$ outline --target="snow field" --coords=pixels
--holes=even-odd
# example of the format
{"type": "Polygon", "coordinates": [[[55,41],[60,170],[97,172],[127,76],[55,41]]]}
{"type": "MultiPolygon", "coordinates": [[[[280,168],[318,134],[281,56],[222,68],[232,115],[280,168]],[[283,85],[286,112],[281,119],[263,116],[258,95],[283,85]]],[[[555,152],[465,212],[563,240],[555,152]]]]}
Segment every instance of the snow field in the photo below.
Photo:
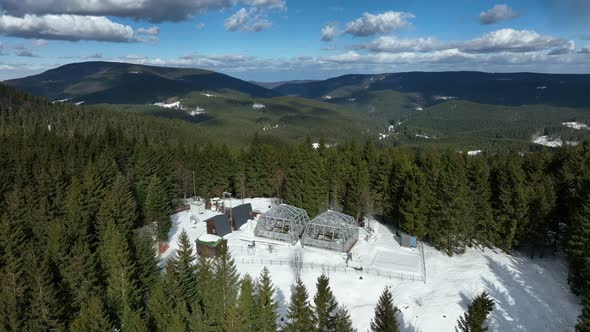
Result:
{"type": "MultiPolygon", "coordinates": [[[[567,284],[567,267],[563,257],[551,257],[532,260],[517,253],[513,256],[490,250],[467,249],[466,254],[450,257],[426,245],[425,251],[427,282],[393,279],[366,272],[372,269],[400,273],[421,275],[420,251],[400,247],[391,229],[372,220],[370,225],[375,231],[370,234],[361,229],[359,241],[352,250],[353,260],[348,268],[345,264],[346,254],[308,247],[302,248],[299,243],[293,246],[280,242],[254,237],[253,232],[256,223],[253,219],[239,230],[225,237],[240,274],[247,273],[256,278],[265,266],[269,269],[276,291],[276,298],[281,316],[285,316],[295,278],[294,273],[288,263],[290,256],[299,250],[302,254],[304,266],[301,277],[308,289],[311,301],[315,292],[316,279],[324,271],[330,278],[330,285],[338,302],[349,310],[355,327],[362,331],[366,331],[374,314],[374,307],[384,287],[391,287],[395,303],[400,311],[398,318],[402,331],[453,331],[457,320],[464,312],[471,298],[485,290],[495,299],[496,305],[490,320],[490,331],[574,331],[575,322],[580,312],[579,299],[571,293],[567,284]],[[253,240],[257,241],[255,250],[248,250],[247,246],[253,240]],[[351,266],[364,267],[363,271],[356,270],[351,266]]],[[[184,228],[193,242],[206,231],[204,223],[191,224],[187,211],[173,216],[173,226],[170,232],[170,248],[161,256],[163,264],[176,252],[179,233],[184,228]]],[[[244,200],[252,204],[255,211],[265,212],[271,207],[270,199],[256,198],[244,200]]],[[[208,210],[198,217],[201,221],[218,214],[208,210]]],[[[233,199],[232,206],[240,205],[242,201],[233,199]]]]}

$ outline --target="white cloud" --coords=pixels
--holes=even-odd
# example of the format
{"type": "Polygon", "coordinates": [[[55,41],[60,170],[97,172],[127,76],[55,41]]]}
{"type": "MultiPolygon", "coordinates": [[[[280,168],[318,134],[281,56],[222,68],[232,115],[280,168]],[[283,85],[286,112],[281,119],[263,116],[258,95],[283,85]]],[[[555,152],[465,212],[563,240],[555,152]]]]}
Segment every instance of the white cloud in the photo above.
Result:
{"type": "Polygon", "coordinates": [[[496,5],[492,8],[486,11],[480,13],[479,19],[482,24],[493,24],[502,21],[509,20],[515,18],[520,15],[511,8],[505,4],[501,5],[496,5]]]}
{"type": "Polygon", "coordinates": [[[28,48],[23,45],[17,45],[14,47],[15,51],[15,55],[19,57],[36,57],[37,55],[33,53],[33,51],[29,48],[28,48]]]}
{"type": "Polygon", "coordinates": [[[581,48],[582,49],[578,52],[581,54],[590,54],[590,46],[585,47],[581,48]]]}
{"type": "Polygon", "coordinates": [[[86,40],[118,42],[131,42],[135,41],[133,29],[129,26],[116,23],[104,17],[69,15],[46,15],[40,16],[28,14],[21,18],[5,15],[0,15],[0,33],[10,36],[23,38],[36,39],[61,40],[75,41],[86,40]]]}
{"type": "Polygon", "coordinates": [[[257,8],[276,9],[286,10],[286,0],[281,0],[0,0],[0,6],[6,15],[21,16],[28,14],[44,15],[49,14],[66,14],[90,16],[108,16],[132,18],[138,20],[145,20],[153,22],[172,21],[180,21],[187,20],[197,15],[213,11],[230,8],[240,3],[257,8]]]}
{"type": "Polygon", "coordinates": [[[205,23],[201,22],[199,24],[198,22],[195,26],[196,29],[199,30],[203,30],[205,27],[205,23]]]}
{"type": "Polygon", "coordinates": [[[141,28],[137,29],[136,33],[139,34],[144,34],[148,35],[155,36],[159,35],[160,31],[160,28],[156,26],[152,26],[154,27],[146,28],[141,28]]]}
{"type": "Polygon", "coordinates": [[[38,39],[34,41],[33,44],[34,47],[38,47],[38,48],[46,46],[49,43],[46,40],[42,39],[38,39]]]}
{"type": "Polygon", "coordinates": [[[328,24],[324,26],[324,27],[321,31],[321,41],[329,42],[333,40],[336,34],[336,26],[333,24],[328,24]]]}
{"type": "Polygon", "coordinates": [[[348,23],[344,32],[353,36],[359,37],[380,34],[384,34],[392,32],[392,31],[404,28],[410,25],[408,20],[415,18],[415,15],[410,13],[389,11],[379,14],[364,13],[360,18],[348,23]]]}
{"type": "Polygon", "coordinates": [[[374,52],[388,52],[392,53],[403,52],[428,52],[448,48],[452,48],[429,37],[428,38],[408,39],[399,39],[393,36],[381,36],[371,42],[354,46],[357,49],[367,49],[374,52]]]}
{"type": "Polygon", "coordinates": [[[272,9],[279,9],[283,10],[286,9],[286,2],[283,0],[244,0],[243,2],[246,4],[256,7],[260,7],[272,9]]]}
{"type": "Polygon", "coordinates": [[[247,10],[246,8],[242,8],[236,12],[224,21],[224,26],[227,31],[257,32],[270,28],[272,24],[264,18],[260,11],[254,8],[247,10]]]}
{"type": "Polygon", "coordinates": [[[438,41],[430,37],[426,38],[410,39],[401,39],[391,36],[382,36],[368,43],[353,46],[354,49],[366,49],[372,52],[385,52],[389,53],[412,52],[418,52],[420,53],[456,49],[466,53],[480,53],[484,54],[505,52],[514,53],[521,53],[541,51],[545,51],[553,54],[565,54],[575,52],[575,43],[564,39],[542,35],[534,31],[524,30],[503,29],[487,33],[478,38],[465,41],[438,41]]]}
{"type": "Polygon", "coordinates": [[[538,51],[543,50],[551,50],[559,48],[569,47],[570,41],[559,38],[543,35],[531,30],[502,29],[485,34],[481,37],[459,44],[460,48],[466,52],[471,53],[483,53],[512,52],[517,53],[538,51]]]}

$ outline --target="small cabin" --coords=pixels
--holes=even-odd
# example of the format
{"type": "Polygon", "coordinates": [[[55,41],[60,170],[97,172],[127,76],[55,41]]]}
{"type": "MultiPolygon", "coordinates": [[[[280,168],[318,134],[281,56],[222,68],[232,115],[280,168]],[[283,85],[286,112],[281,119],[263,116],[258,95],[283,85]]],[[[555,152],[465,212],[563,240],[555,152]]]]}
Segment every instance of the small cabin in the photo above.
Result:
{"type": "Polygon", "coordinates": [[[222,237],[228,234],[232,233],[232,229],[230,220],[226,214],[221,214],[213,217],[205,221],[207,230],[207,234],[216,235],[222,237]]]}
{"type": "Polygon", "coordinates": [[[197,254],[200,256],[206,256],[204,257],[214,258],[218,257],[221,253],[223,249],[227,247],[226,241],[219,236],[211,234],[202,234],[196,241],[197,254]]]}
{"type": "Polygon", "coordinates": [[[238,230],[251,219],[253,219],[252,205],[249,203],[243,204],[232,208],[230,214],[230,218],[233,230],[238,230]]]}

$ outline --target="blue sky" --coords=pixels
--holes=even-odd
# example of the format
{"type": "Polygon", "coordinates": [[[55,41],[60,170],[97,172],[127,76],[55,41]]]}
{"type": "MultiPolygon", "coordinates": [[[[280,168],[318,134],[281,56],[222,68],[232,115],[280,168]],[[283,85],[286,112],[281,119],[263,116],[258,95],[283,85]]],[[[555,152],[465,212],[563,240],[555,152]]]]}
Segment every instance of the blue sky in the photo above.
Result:
{"type": "Polygon", "coordinates": [[[561,73],[590,73],[590,0],[519,0],[503,1],[471,0],[407,0],[403,1],[367,0],[298,0],[108,0],[0,0],[0,46],[0,80],[33,74],[67,63],[93,60],[130,62],[155,65],[205,68],[219,71],[245,79],[268,81],[325,78],[343,74],[409,71],[474,70],[497,72],[527,71],[561,73]]]}

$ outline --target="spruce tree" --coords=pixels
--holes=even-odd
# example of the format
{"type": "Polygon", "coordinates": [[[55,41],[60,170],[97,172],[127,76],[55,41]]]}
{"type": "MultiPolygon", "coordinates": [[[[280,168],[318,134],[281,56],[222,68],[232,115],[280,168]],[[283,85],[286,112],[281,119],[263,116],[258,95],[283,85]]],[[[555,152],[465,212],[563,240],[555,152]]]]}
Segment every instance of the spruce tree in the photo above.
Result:
{"type": "Polygon", "coordinates": [[[256,313],[255,330],[257,331],[266,332],[277,331],[278,306],[274,299],[275,293],[275,289],[272,283],[269,270],[265,267],[262,272],[258,281],[256,292],[256,307],[255,311],[256,313]]]}
{"type": "Polygon", "coordinates": [[[213,280],[213,276],[214,270],[211,262],[208,257],[202,256],[198,256],[197,263],[197,271],[196,273],[199,303],[201,309],[204,314],[205,318],[208,318],[211,309],[215,304],[217,300],[214,296],[213,287],[214,287],[213,280]]]}
{"type": "Polygon", "coordinates": [[[427,223],[427,214],[426,207],[424,203],[423,194],[425,190],[425,182],[424,177],[419,169],[413,167],[405,181],[404,181],[399,203],[399,220],[401,230],[409,234],[422,238],[426,235],[427,223]]]}
{"type": "Polygon", "coordinates": [[[485,291],[474,298],[467,311],[458,321],[458,325],[455,330],[458,332],[484,332],[488,330],[488,328],[485,324],[488,316],[493,310],[494,304],[494,300],[489,298],[489,296],[485,291]]]}
{"type": "Polygon", "coordinates": [[[165,241],[168,237],[168,232],[171,226],[170,213],[171,215],[170,199],[164,183],[157,175],[151,177],[147,191],[145,207],[145,211],[148,222],[156,223],[158,228],[158,238],[165,241]]]}
{"type": "Polygon", "coordinates": [[[113,326],[109,319],[107,312],[105,311],[103,301],[97,296],[93,296],[82,308],[79,317],[72,322],[71,329],[73,332],[102,331],[109,331],[113,329],[113,326]]]}
{"type": "Polygon", "coordinates": [[[179,237],[178,244],[179,247],[176,253],[176,259],[172,262],[178,277],[181,292],[188,308],[198,300],[198,291],[196,273],[197,268],[195,264],[196,257],[194,255],[193,250],[193,246],[185,230],[183,229],[179,237]]]}
{"type": "Polygon", "coordinates": [[[588,291],[582,302],[582,313],[579,318],[576,327],[576,331],[579,332],[590,332],[590,291],[588,291]]]}
{"type": "MultiPolygon", "coordinates": [[[[570,271],[570,280],[572,283],[572,287],[575,292],[580,293],[590,290],[590,260],[587,258],[590,257],[590,190],[589,190],[580,197],[584,198],[580,202],[579,206],[573,216],[566,248],[566,252],[568,256],[570,271]]],[[[590,181],[585,182],[590,184],[590,181]]]]}
{"type": "Polygon", "coordinates": [[[244,326],[246,330],[252,330],[256,319],[256,307],[255,286],[253,281],[250,275],[246,274],[242,278],[240,285],[240,290],[238,300],[237,302],[238,312],[239,313],[244,326]]]}
{"type": "Polygon", "coordinates": [[[338,308],[334,317],[333,328],[327,331],[340,332],[357,332],[352,326],[352,321],[348,312],[345,307],[338,308]]]}
{"type": "Polygon", "coordinates": [[[388,286],[383,291],[375,308],[375,316],[370,325],[371,331],[376,332],[398,332],[399,330],[396,315],[398,311],[397,307],[395,307],[393,301],[393,296],[388,286]]]}
{"type": "Polygon", "coordinates": [[[296,282],[294,290],[291,296],[291,298],[287,313],[287,321],[283,329],[286,332],[313,331],[315,324],[313,317],[313,311],[308,300],[308,293],[306,288],[302,281],[299,278],[296,282]]]}
{"type": "Polygon", "coordinates": [[[333,331],[335,324],[335,318],[338,305],[329,285],[329,279],[324,273],[318,277],[316,285],[317,290],[314,299],[314,315],[317,331],[333,331]]]}
{"type": "Polygon", "coordinates": [[[236,306],[239,287],[239,276],[233,259],[226,246],[223,246],[220,254],[214,261],[213,268],[213,282],[211,291],[211,295],[214,300],[207,309],[208,318],[213,325],[220,326],[228,314],[229,309],[236,306]]]}

